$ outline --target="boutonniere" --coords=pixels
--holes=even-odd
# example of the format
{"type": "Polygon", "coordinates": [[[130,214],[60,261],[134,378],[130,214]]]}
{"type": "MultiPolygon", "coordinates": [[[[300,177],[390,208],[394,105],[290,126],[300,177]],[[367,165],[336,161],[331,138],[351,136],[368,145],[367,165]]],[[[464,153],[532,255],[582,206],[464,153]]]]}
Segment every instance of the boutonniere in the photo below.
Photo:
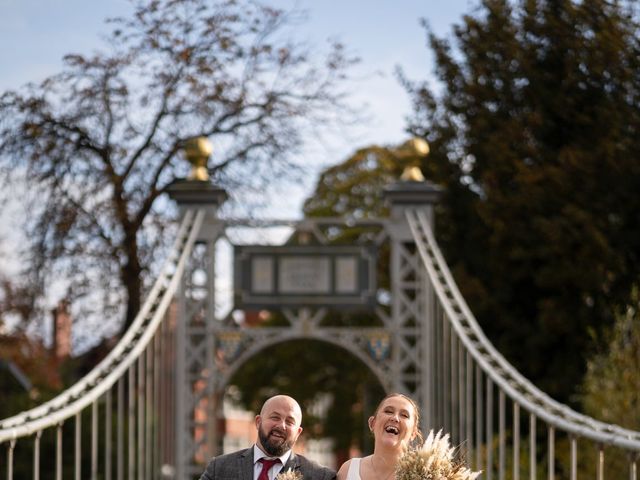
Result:
{"type": "Polygon", "coordinates": [[[303,480],[303,476],[302,475],[299,471],[295,471],[290,469],[290,470],[281,472],[276,476],[275,480],[303,480]]]}
{"type": "Polygon", "coordinates": [[[460,461],[454,458],[455,449],[449,445],[449,434],[443,435],[441,430],[436,435],[432,430],[423,445],[416,449],[409,450],[399,459],[396,469],[396,480],[475,480],[482,472],[474,472],[470,470],[460,461]]]}

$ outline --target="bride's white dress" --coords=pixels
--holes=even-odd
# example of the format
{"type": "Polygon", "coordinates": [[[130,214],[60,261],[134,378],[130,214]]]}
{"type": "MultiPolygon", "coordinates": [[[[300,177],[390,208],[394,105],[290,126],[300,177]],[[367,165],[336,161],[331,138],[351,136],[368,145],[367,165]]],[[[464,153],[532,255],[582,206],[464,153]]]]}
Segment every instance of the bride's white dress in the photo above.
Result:
{"type": "Polygon", "coordinates": [[[346,480],[360,480],[361,478],[359,474],[361,458],[352,458],[349,467],[349,471],[348,469],[346,480]]]}

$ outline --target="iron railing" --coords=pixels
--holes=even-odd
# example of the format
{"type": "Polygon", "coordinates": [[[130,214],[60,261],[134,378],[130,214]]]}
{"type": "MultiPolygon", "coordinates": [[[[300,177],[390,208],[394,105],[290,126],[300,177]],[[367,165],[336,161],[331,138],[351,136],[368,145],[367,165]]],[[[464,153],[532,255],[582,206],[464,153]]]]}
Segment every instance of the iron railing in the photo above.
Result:
{"type": "MultiPolygon", "coordinates": [[[[125,478],[132,479],[160,478],[171,472],[173,462],[172,430],[174,388],[173,383],[173,327],[168,320],[171,305],[178,289],[185,266],[205,216],[204,210],[189,210],[184,213],[175,242],[159,275],[134,322],[109,354],[89,373],[75,384],[51,400],[37,407],[0,421],[0,444],[6,444],[6,479],[14,479],[15,456],[31,456],[31,478],[39,480],[42,471],[53,472],[56,480],[69,479],[125,478]],[[72,455],[73,474],[62,470],[72,455]],[[45,440],[53,452],[42,453],[45,440]],[[71,436],[73,449],[66,448],[66,443],[71,436]],[[87,420],[90,424],[88,429],[82,426],[87,420]],[[73,429],[65,428],[70,423],[73,429]]],[[[19,471],[20,479],[27,473],[19,471]]]]}
{"type": "Polygon", "coordinates": [[[494,347],[483,332],[456,285],[436,241],[424,209],[407,209],[406,216],[426,272],[424,284],[429,312],[426,316],[428,335],[427,361],[431,372],[431,400],[427,406],[431,425],[449,432],[465,451],[469,464],[484,471],[483,478],[518,479],[523,470],[528,470],[528,479],[544,478],[538,474],[541,465],[546,466],[546,479],[564,478],[577,479],[582,466],[593,477],[603,480],[605,471],[626,469],[631,480],[637,480],[637,464],[640,451],[640,433],[595,420],[555,401],[522,376],[494,347]],[[578,448],[578,442],[590,441],[595,448],[578,448]],[[566,453],[559,451],[559,442],[567,449],[566,453]],[[605,454],[605,449],[611,450],[610,459],[605,454]],[[578,456],[578,450],[584,452],[582,460],[578,456]],[[538,428],[541,422],[546,430],[538,428]],[[593,465],[581,466],[592,461],[593,465]]]}

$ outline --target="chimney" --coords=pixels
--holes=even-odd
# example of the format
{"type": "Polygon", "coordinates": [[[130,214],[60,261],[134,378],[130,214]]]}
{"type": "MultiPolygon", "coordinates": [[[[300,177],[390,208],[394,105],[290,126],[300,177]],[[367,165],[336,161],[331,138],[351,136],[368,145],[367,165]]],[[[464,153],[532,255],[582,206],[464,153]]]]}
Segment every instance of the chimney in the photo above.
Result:
{"type": "Polygon", "coordinates": [[[53,318],[53,342],[52,349],[54,356],[57,360],[63,360],[69,357],[71,352],[72,319],[69,310],[69,302],[66,300],[61,300],[56,307],[52,310],[53,318]]]}

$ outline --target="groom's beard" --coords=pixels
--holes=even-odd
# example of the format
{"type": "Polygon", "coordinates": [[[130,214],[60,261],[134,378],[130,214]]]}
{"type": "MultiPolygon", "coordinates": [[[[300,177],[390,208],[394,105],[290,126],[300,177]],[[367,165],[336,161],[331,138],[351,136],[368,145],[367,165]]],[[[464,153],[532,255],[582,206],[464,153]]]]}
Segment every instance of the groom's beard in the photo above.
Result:
{"type": "Polygon", "coordinates": [[[291,449],[294,443],[291,438],[287,437],[287,433],[280,429],[275,428],[268,432],[263,429],[262,424],[258,430],[258,435],[262,446],[267,454],[273,457],[279,457],[281,456],[291,449]],[[272,436],[276,432],[284,436],[285,438],[278,436],[272,436]]]}

